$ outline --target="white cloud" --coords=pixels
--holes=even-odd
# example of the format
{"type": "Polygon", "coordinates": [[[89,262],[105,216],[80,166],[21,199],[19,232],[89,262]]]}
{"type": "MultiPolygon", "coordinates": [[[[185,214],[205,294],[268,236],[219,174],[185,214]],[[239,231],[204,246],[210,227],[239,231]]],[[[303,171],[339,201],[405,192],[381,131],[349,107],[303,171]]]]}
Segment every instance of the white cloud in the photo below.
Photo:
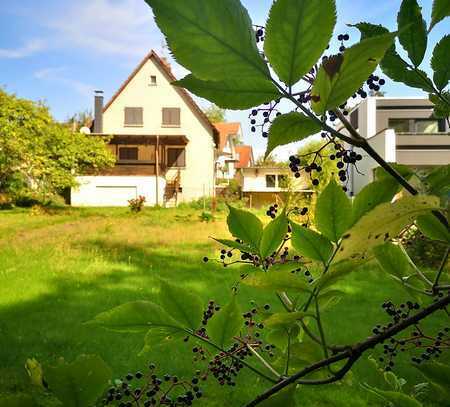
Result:
{"type": "Polygon", "coordinates": [[[65,67],[56,67],[54,68],[48,68],[37,71],[34,73],[34,77],[39,80],[55,83],[55,84],[70,88],[78,93],[83,96],[88,97],[92,95],[95,87],[80,81],[69,78],[66,74],[67,68],[65,67]]]}
{"type": "Polygon", "coordinates": [[[83,49],[103,55],[120,55],[126,57],[142,57],[152,48],[160,49],[162,45],[162,37],[153,20],[151,10],[142,0],[80,0],[76,2],[71,2],[69,6],[55,11],[43,21],[48,27],[56,32],[57,43],[62,47],[83,49]]]}
{"type": "Polygon", "coordinates": [[[28,40],[23,46],[13,49],[4,49],[0,48],[0,58],[13,59],[19,59],[28,57],[36,53],[45,49],[46,48],[46,44],[43,40],[39,39],[28,40]]]}

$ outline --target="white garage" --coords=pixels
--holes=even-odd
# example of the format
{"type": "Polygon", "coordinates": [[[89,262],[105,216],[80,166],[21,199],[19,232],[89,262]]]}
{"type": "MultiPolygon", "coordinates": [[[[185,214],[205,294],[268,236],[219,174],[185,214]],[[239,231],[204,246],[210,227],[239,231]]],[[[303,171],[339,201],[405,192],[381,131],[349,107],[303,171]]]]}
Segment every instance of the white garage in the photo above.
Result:
{"type": "MultiPolygon", "coordinates": [[[[142,195],[146,198],[146,205],[152,206],[156,204],[157,189],[156,186],[156,176],[86,176],[77,178],[79,185],[77,188],[73,188],[71,194],[71,205],[76,206],[121,207],[128,206],[128,201],[142,195]]],[[[158,181],[159,203],[163,202],[163,196],[166,184],[165,179],[160,176],[158,181]]]]}

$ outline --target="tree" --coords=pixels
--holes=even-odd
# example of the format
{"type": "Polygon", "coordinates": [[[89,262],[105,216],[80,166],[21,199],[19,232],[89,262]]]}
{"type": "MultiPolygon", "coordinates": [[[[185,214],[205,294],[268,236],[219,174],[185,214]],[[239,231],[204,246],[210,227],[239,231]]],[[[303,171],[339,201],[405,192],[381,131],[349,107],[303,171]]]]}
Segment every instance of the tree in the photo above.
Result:
{"type": "Polygon", "coordinates": [[[81,111],[76,113],[68,118],[64,123],[68,128],[75,132],[78,132],[82,127],[86,127],[90,125],[92,122],[94,118],[91,110],[84,110],[86,111],[81,111]]]}
{"type": "MultiPolygon", "coordinates": [[[[243,368],[267,382],[268,388],[246,406],[296,406],[295,394],[307,386],[327,385],[342,380],[368,351],[379,352],[386,380],[394,384],[391,392],[363,385],[386,404],[398,406],[422,406],[415,395],[402,392],[402,384],[392,372],[399,353],[412,352],[411,363],[424,375],[432,390],[426,395],[431,403],[448,403],[449,365],[429,362],[450,347],[450,332],[447,308],[450,304],[450,286],[446,269],[450,247],[450,234],[447,219],[437,195],[448,188],[448,167],[436,169],[425,181],[433,195],[421,194],[409,180],[414,174],[410,169],[386,163],[348,121],[342,110],[352,96],[367,97],[367,85],[375,90],[383,84],[373,74],[378,65],[393,79],[426,90],[436,105],[436,113],[448,116],[450,109],[449,93],[444,90],[449,84],[448,57],[448,35],[440,41],[433,52],[433,81],[419,68],[426,50],[428,32],[450,13],[449,1],[434,0],[431,22],[427,28],[416,0],[403,0],[398,17],[398,31],[391,33],[382,27],[364,23],[357,25],[364,38],[351,47],[342,46],[338,55],[325,55],[336,23],[336,5],[334,0],[274,0],[266,27],[256,27],[256,37],[247,11],[238,0],[196,0],[196,7],[184,0],[146,0],[152,8],[158,25],[165,35],[174,57],[191,73],[176,83],[226,109],[252,109],[253,121],[262,112],[261,128],[268,128],[269,141],[266,157],[278,146],[302,140],[321,131],[334,145],[340,170],[359,161],[350,146],[359,147],[380,165],[375,180],[351,200],[333,178],[317,197],[314,225],[298,224],[292,216],[299,208],[271,206],[270,213],[279,215],[265,224],[254,213],[230,206],[227,222],[232,239],[216,239],[222,246],[218,260],[226,269],[237,263],[245,266],[240,271],[241,280],[233,286],[228,304],[218,307],[210,300],[205,311],[201,300],[189,290],[162,282],[157,301],[139,301],[123,304],[96,316],[91,323],[108,329],[129,333],[146,331],[146,348],[171,344],[178,347],[188,344],[203,369],[185,385],[193,388],[177,397],[175,404],[188,405],[202,396],[197,385],[200,379],[211,379],[234,387],[243,368]],[[372,310],[380,315],[380,324],[367,329],[367,336],[353,338],[351,343],[336,343],[332,336],[341,321],[326,321],[322,312],[346,295],[335,285],[356,271],[364,279],[364,269],[370,260],[375,261],[383,275],[397,283],[402,293],[372,310]],[[446,243],[447,249],[439,267],[425,272],[415,265],[403,247],[401,234],[413,223],[429,238],[446,243]],[[281,306],[274,310],[267,304],[253,304],[250,310],[242,312],[236,297],[250,293],[252,289],[265,289],[269,298],[278,300],[281,306]],[[397,34],[410,60],[405,62],[394,50],[397,34]],[[331,124],[338,117],[347,132],[337,130],[331,124]],[[439,315],[443,318],[432,320],[439,329],[433,329],[428,320],[439,315]],[[281,99],[291,104],[289,108],[280,108],[281,99]],[[264,58],[257,44],[264,45],[264,58]]],[[[150,396],[142,391],[130,393],[127,402],[135,407],[142,404],[173,405],[170,390],[161,392],[162,381],[155,375],[149,380],[150,396]]],[[[120,382],[109,393],[108,399],[114,404],[115,395],[128,383],[120,382]]],[[[290,168],[297,173],[303,163],[294,161],[290,168]]],[[[303,171],[318,173],[318,166],[308,165],[303,171]]],[[[346,182],[345,171],[339,175],[339,181],[346,182]]]]}
{"type": "Polygon", "coordinates": [[[114,164],[114,159],[106,147],[107,139],[75,133],[53,120],[46,106],[39,102],[34,102],[16,97],[0,89],[0,191],[14,196],[22,194],[26,191],[33,191],[45,197],[76,185],[76,176],[88,171],[96,171],[114,164]]]}
{"type": "Polygon", "coordinates": [[[256,161],[255,166],[260,167],[287,167],[286,163],[284,162],[279,161],[272,155],[267,156],[267,157],[263,155],[258,157],[256,161]]]}
{"type": "Polygon", "coordinates": [[[219,107],[213,104],[211,104],[204,112],[205,114],[212,123],[216,123],[225,122],[226,120],[226,110],[219,107]]]}

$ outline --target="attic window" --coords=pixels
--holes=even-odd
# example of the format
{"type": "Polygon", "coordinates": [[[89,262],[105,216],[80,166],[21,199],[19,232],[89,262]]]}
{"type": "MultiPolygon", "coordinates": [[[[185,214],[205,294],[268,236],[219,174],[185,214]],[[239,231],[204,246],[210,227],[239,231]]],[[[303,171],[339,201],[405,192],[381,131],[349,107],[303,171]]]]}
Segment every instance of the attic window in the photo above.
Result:
{"type": "Polygon", "coordinates": [[[140,127],[143,126],[143,108],[141,107],[125,107],[124,112],[124,125],[133,127],[134,126],[140,127]]]}
{"type": "Polygon", "coordinates": [[[156,76],[152,75],[151,77],[150,75],[150,86],[156,86],[157,84],[157,80],[156,76]]]}

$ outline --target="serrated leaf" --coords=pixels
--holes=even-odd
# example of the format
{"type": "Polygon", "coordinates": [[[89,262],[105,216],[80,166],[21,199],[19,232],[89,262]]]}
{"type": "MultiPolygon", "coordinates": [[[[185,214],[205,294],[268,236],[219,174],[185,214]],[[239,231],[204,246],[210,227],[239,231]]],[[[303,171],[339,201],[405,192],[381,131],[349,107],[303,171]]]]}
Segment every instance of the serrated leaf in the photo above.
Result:
{"type": "Polygon", "coordinates": [[[264,228],[261,239],[260,246],[260,254],[262,258],[265,258],[272,255],[280,246],[284,239],[288,231],[288,221],[284,210],[281,214],[274,219],[264,228]]]}
{"type": "Polygon", "coordinates": [[[158,327],[154,328],[151,328],[147,333],[144,340],[144,347],[140,353],[141,356],[145,353],[153,351],[152,350],[161,346],[169,345],[173,344],[173,341],[180,339],[186,336],[188,334],[183,329],[174,327],[158,327]]]}
{"type": "Polygon", "coordinates": [[[340,186],[339,186],[333,178],[322,192],[317,199],[315,217],[316,226],[320,232],[334,242],[338,242],[343,233],[352,225],[352,205],[350,200],[340,186]]]}
{"type": "Polygon", "coordinates": [[[99,314],[92,320],[86,324],[97,325],[113,331],[131,333],[142,333],[146,332],[153,327],[170,326],[183,328],[177,321],[176,321],[164,310],[158,305],[148,301],[135,301],[126,303],[99,314]]]}
{"type": "Polygon", "coordinates": [[[444,89],[449,83],[450,79],[450,68],[448,60],[450,53],[450,35],[446,35],[438,42],[434,49],[431,61],[431,66],[434,72],[434,82],[440,91],[444,89]]]}
{"type": "Polygon", "coordinates": [[[268,329],[267,336],[267,342],[276,346],[280,350],[286,350],[287,346],[290,339],[291,344],[296,342],[298,337],[300,333],[300,327],[297,325],[293,325],[288,329],[281,327],[276,328],[272,329],[268,329]]]}
{"type": "Polygon", "coordinates": [[[359,260],[351,260],[347,259],[336,263],[332,263],[327,273],[323,275],[315,281],[315,284],[318,289],[323,290],[331,286],[335,283],[339,281],[343,278],[354,272],[358,271],[367,261],[367,259],[363,261],[359,260]]]}
{"type": "Polygon", "coordinates": [[[45,378],[53,394],[63,403],[64,407],[84,407],[93,405],[103,393],[108,383],[112,376],[112,371],[100,357],[91,355],[80,355],[74,362],[70,363],[62,362],[56,366],[45,369],[45,378]]]}
{"type": "MultiPolygon", "coordinates": [[[[425,72],[417,68],[416,70],[412,70],[408,65],[395,50],[395,45],[392,45],[386,52],[380,63],[380,67],[384,74],[394,81],[403,83],[409,86],[421,89],[428,92],[433,92],[433,84],[425,72]]],[[[361,34],[361,39],[365,39],[383,34],[389,33],[388,29],[380,25],[376,25],[368,23],[359,23],[352,26],[360,30],[361,34]]]]}
{"type": "Polygon", "coordinates": [[[407,196],[400,199],[393,203],[384,203],[379,205],[365,215],[346,233],[345,238],[335,258],[336,262],[346,259],[365,259],[372,248],[382,244],[389,239],[397,236],[404,227],[414,222],[417,217],[432,210],[439,208],[439,198],[431,196],[419,196],[407,196]]]}
{"type": "Polygon", "coordinates": [[[242,284],[262,289],[269,289],[277,291],[292,291],[290,292],[298,291],[302,292],[311,290],[311,288],[303,277],[286,271],[273,271],[271,269],[267,272],[260,272],[254,273],[243,280],[242,279],[242,284]]]}
{"type": "Polygon", "coordinates": [[[395,276],[401,279],[409,274],[410,268],[410,260],[404,250],[398,245],[391,243],[385,243],[385,244],[374,247],[373,251],[376,259],[381,269],[387,273],[395,276]]]}
{"type": "Polygon", "coordinates": [[[265,326],[269,328],[283,328],[283,327],[288,329],[298,321],[311,315],[304,312],[283,312],[281,313],[276,313],[272,315],[264,321],[265,326]]]}
{"type": "Polygon", "coordinates": [[[437,217],[430,213],[430,214],[421,215],[417,218],[416,222],[419,229],[425,236],[433,240],[439,240],[445,242],[450,243],[450,232],[448,226],[446,227],[437,217]]]}
{"type": "Polygon", "coordinates": [[[401,392],[389,391],[382,390],[365,384],[364,387],[365,388],[386,402],[390,403],[396,407],[422,407],[421,403],[415,399],[401,392]]]}
{"type": "Polygon", "coordinates": [[[321,311],[325,311],[325,310],[334,306],[338,304],[346,293],[344,291],[336,289],[332,289],[321,292],[318,297],[318,303],[319,301],[321,311]]]}
{"type": "Polygon", "coordinates": [[[423,60],[426,51],[427,43],[427,32],[426,23],[422,17],[421,8],[417,2],[417,0],[403,0],[397,17],[399,33],[399,39],[400,43],[407,52],[410,59],[416,67],[420,65],[423,60]]]}
{"type": "Polygon", "coordinates": [[[444,166],[439,166],[433,169],[425,178],[425,182],[429,190],[429,193],[435,195],[442,197],[447,195],[450,191],[450,185],[449,181],[450,177],[450,165],[446,165],[444,166]]]}
{"type": "Polygon", "coordinates": [[[374,71],[384,56],[385,52],[392,46],[395,36],[393,33],[389,33],[370,38],[365,39],[349,48],[343,53],[342,62],[338,71],[332,76],[325,72],[326,68],[322,64],[312,90],[312,108],[318,114],[322,114],[327,111],[335,108],[344,102],[353,95],[374,71]]]}
{"type": "Polygon", "coordinates": [[[252,213],[247,211],[228,206],[229,210],[229,214],[227,218],[227,222],[230,233],[235,237],[242,240],[246,244],[250,245],[256,252],[259,252],[259,247],[263,229],[263,225],[259,218],[252,213]]]}
{"type": "Polygon", "coordinates": [[[225,246],[232,248],[237,249],[243,252],[249,252],[253,249],[249,246],[235,241],[236,240],[224,239],[219,239],[213,238],[215,241],[225,246]]]}
{"type": "Polygon", "coordinates": [[[443,99],[436,95],[432,94],[429,95],[429,99],[434,105],[434,112],[433,112],[436,118],[447,118],[450,116],[450,92],[442,92],[441,95],[443,99]],[[447,104],[446,100],[448,100],[449,101],[447,104]]]}
{"type": "Polygon", "coordinates": [[[161,284],[160,299],[161,305],[165,312],[166,312],[182,326],[194,330],[200,327],[202,319],[203,311],[202,304],[199,298],[190,291],[163,281],[161,284]]]}
{"type": "Polygon", "coordinates": [[[231,77],[221,81],[206,81],[198,79],[190,74],[184,78],[173,83],[173,85],[185,88],[196,95],[212,102],[221,108],[237,110],[241,110],[246,109],[266,103],[281,97],[282,96],[273,83],[266,79],[257,77],[242,79],[231,77]]]}
{"type": "Polygon", "coordinates": [[[292,234],[292,245],[299,254],[310,259],[319,261],[325,264],[331,256],[333,249],[331,242],[324,236],[312,230],[306,228],[295,223],[291,222],[292,234]]]}
{"type": "MultiPolygon", "coordinates": [[[[408,166],[394,163],[389,163],[389,166],[396,170],[402,177],[408,180],[409,179],[414,175],[414,171],[409,167],[408,166]]],[[[378,180],[393,179],[392,175],[385,170],[385,169],[381,167],[377,167],[375,170],[375,179],[378,180]]]]}
{"type": "Polygon", "coordinates": [[[250,16],[239,0],[170,0],[146,0],[152,9],[155,16],[155,21],[165,36],[170,49],[175,59],[196,77],[203,80],[221,81],[230,78],[269,77],[269,71],[258,50],[250,16]]]}
{"type": "Polygon", "coordinates": [[[389,176],[366,185],[356,196],[353,202],[353,224],[357,222],[361,217],[381,203],[391,202],[396,193],[400,190],[400,186],[396,180],[389,176]]]}
{"type": "Polygon", "coordinates": [[[325,50],[331,38],[336,21],[336,6],[334,0],[278,0],[273,3],[266,27],[264,51],[279,78],[288,85],[295,85],[305,74],[309,72],[325,50]]]}
{"type": "Polygon", "coordinates": [[[322,127],[317,122],[301,113],[296,112],[293,112],[276,117],[269,130],[268,143],[265,155],[267,157],[276,147],[303,140],[307,137],[320,131],[322,127]]]}
{"type": "Polygon", "coordinates": [[[244,321],[240,308],[237,302],[236,295],[233,295],[232,300],[212,317],[213,318],[208,322],[207,331],[209,337],[212,342],[222,348],[226,347],[233,342],[233,337],[236,336],[243,327],[244,321]]]}
{"type": "Polygon", "coordinates": [[[296,384],[287,387],[287,388],[280,391],[266,400],[259,404],[262,407],[281,407],[279,406],[288,407],[295,407],[297,404],[295,399],[296,384]]]}
{"type": "Polygon", "coordinates": [[[432,13],[432,18],[429,30],[431,31],[434,26],[445,18],[449,16],[450,16],[450,2],[447,0],[434,0],[433,2],[432,13]]]}
{"type": "Polygon", "coordinates": [[[433,383],[439,386],[447,393],[448,397],[450,397],[450,367],[442,363],[434,362],[426,362],[428,363],[414,364],[412,365],[419,370],[425,377],[433,383]]]}

